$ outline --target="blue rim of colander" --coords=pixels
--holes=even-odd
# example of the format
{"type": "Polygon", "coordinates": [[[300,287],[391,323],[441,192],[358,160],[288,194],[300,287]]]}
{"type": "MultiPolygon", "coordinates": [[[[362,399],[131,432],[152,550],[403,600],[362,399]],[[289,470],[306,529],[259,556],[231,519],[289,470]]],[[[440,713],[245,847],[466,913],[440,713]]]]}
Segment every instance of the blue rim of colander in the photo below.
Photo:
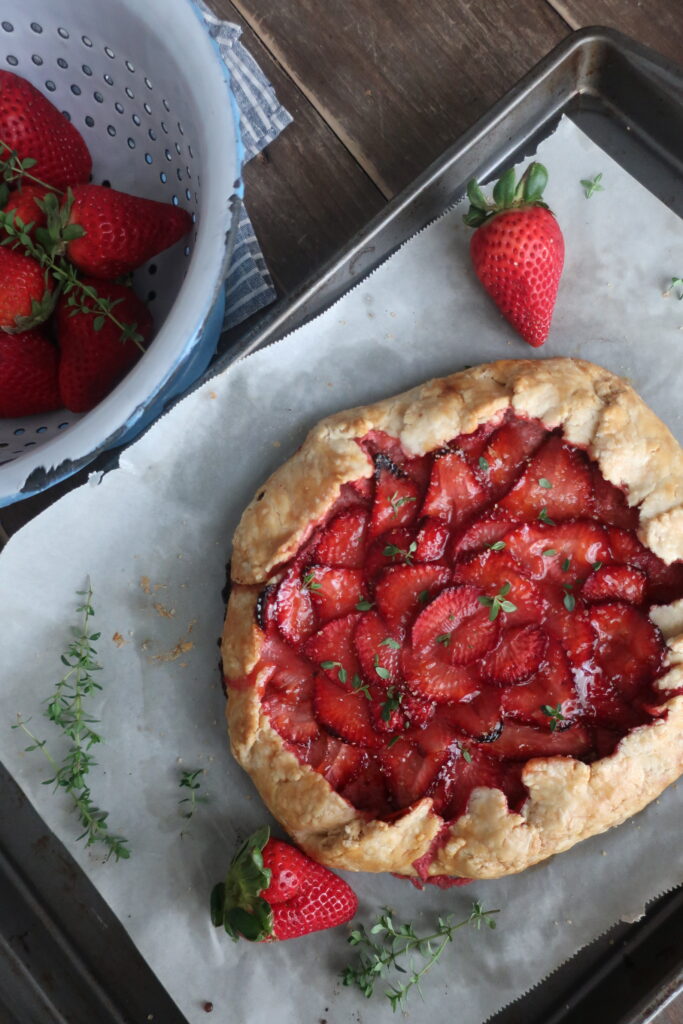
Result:
{"type": "Polygon", "coordinates": [[[232,253],[235,231],[244,190],[243,178],[241,172],[245,153],[240,124],[240,113],[233,90],[230,71],[223,59],[217,42],[210,32],[201,10],[195,0],[180,0],[191,9],[205,32],[219,64],[233,115],[235,155],[239,176],[232,186],[229,194],[230,222],[225,242],[222,271],[208,301],[208,307],[182,350],[146,399],[137,405],[124,421],[84,455],[74,459],[67,459],[48,469],[38,465],[29,473],[19,491],[0,495],[0,508],[42,492],[73,475],[107,450],[129,443],[137,437],[163,414],[166,406],[178,399],[206,370],[213,356],[222,325],[225,306],[225,281],[232,253]],[[204,350],[201,345],[202,340],[214,336],[216,340],[204,350]],[[188,355],[194,352],[194,357],[188,361],[188,355]]]}

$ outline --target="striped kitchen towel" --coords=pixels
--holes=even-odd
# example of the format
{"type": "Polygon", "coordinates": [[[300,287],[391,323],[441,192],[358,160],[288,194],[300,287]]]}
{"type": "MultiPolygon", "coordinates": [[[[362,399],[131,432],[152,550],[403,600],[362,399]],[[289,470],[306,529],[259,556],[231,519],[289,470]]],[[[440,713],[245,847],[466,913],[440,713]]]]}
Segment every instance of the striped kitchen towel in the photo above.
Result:
{"type": "MultiPolygon", "coordinates": [[[[293,119],[278,101],[273,89],[260,67],[240,41],[242,30],[239,26],[219,19],[202,0],[197,0],[210,32],[217,44],[231,75],[232,87],[240,114],[240,126],[245,162],[250,160],[275,139],[293,119]]],[[[237,325],[276,298],[276,292],[245,207],[243,204],[236,232],[234,250],[226,285],[227,300],[224,330],[237,325]]]]}

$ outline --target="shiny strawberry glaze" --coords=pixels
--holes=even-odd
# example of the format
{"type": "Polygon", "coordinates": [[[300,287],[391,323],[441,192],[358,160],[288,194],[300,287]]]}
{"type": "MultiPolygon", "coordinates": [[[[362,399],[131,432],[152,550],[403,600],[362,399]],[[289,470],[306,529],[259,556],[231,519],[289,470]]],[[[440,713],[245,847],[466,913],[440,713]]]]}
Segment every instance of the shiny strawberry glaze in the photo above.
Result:
{"type": "Polygon", "coordinates": [[[539,423],[508,414],[424,457],[410,457],[395,439],[376,431],[357,441],[375,468],[371,477],[344,486],[338,501],[289,563],[280,566],[258,600],[255,618],[266,636],[259,662],[249,678],[229,684],[239,688],[258,682],[263,709],[289,750],[323,776],[338,793],[369,817],[396,818],[424,795],[432,798],[435,810],[448,822],[463,814],[476,786],[499,787],[513,810],[519,810],[528,794],[520,778],[525,761],[537,756],[572,756],[587,762],[611,755],[627,732],[662,715],[665,696],[652,685],[664,670],[665,643],[648,616],[648,607],[683,597],[683,563],[667,566],[636,539],[637,511],[629,508],[623,491],[607,482],[588,455],[539,423]]]}

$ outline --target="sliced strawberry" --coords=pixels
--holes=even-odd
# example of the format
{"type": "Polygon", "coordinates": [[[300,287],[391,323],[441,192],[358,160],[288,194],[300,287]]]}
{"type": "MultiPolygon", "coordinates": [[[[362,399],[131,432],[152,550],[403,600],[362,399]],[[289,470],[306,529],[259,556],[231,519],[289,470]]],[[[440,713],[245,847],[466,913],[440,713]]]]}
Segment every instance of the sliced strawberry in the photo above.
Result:
{"type": "Polygon", "coordinates": [[[455,627],[450,635],[450,659],[452,664],[461,665],[467,665],[481,658],[494,648],[498,640],[500,627],[499,618],[491,620],[488,607],[484,607],[478,603],[478,608],[473,614],[462,621],[455,627]]]}
{"type": "Polygon", "coordinates": [[[332,518],[322,532],[318,541],[314,559],[322,565],[356,569],[363,568],[368,519],[368,512],[363,506],[357,505],[346,509],[332,518]]]}
{"type": "Polygon", "coordinates": [[[479,686],[478,679],[467,667],[448,664],[441,660],[438,654],[426,650],[418,652],[407,650],[402,659],[403,670],[406,686],[417,695],[441,703],[461,700],[469,694],[477,690],[479,686]]]}
{"type": "Polygon", "coordinates": [[[391,629],[407,625],[412,617],[421,607],[421,595],[425,593],[425,600],[447,584],[450,578],[450,571],[442,566],[419,565],[400,565],[386,570],[376,587],[377,608],[391,629]]]}
{"type": "Polygon", "coordinates": [[[276,610],[277,584],[267,584],[258,595],[255,610],[255,617],[257,624],[262,631],[267,632],[270,627],[276,623],[276,610]]]}
{"type": "Polygon", "coordinates": [[[504,724],[501,735],[487,748],[500,757],[515,761],[525,761],[537,757],[569,756],[578,757],[587,753],[591,747],[591,737],[588,729],[582,725],[575,725],[563,730],[555,732],[508,720],[504,724]]]}
{"type": "Polygon", "coordinates": [[[634,534],[617,527],[608,527],[607,532],[608,540],[612,556],[611,560],[621,563],[628,564],[632,563],[637,565],[639,558],[646,550],[634,534]]]}
{"type": "Polygon", "coordinates": [[[640,701],[627,698],[618,684],[598,668],[581,679],[581,684],[584,691],[583,698],[583,714],[591,722],[599,727],[619,731],[622,736],[631,729],[649,720],[649,716],[640,705],[640,701]]]}
{"type": "Polygon", "coordinates": [[[571,595],[572,591],[566,591],[554,586],[549,586],[544,589],[548,612],[544,625],[550,636],[558,641],[567,655],[572,666],[577,668],[592,658],[596,637],[588,612],[577,604],[572,607],[567,595],[571,595]]]}
{"type": "Polygon", "coordinates": [[[417,550],[417,531],[413,528],[404,528],[391,530],[378,538],[370,544],[367,552],[364,570],[366,580],[373,583],[382,571],[390,566],[414,563],[417,550]]]}
{"type": "Polygon", "coordinates": [[[458,452],[448,450],[436,454],[424,503],[420,515],[434,516],[456,526],[462,524],[489,501],[488,495],[473,470],[458,452]]]}
{"type": "Polygon", "coordinates": [[[372,476],[360,478],[347,485],[353,492],[354,498],[363,502],[364,505],[369,505],[372,501],[374,494],[374,475],[370,475],[372,476]]]}
{"type": "Polygon", "coordinates": [[[677,561],[668,565],[640,542],[635,535],[616,527],[608,527],[607,529],[613,560],[620,563],[628,564],[645,572],[648,581],[645,598],[648,604],[667,604],[680,597],[683,592],[683,562],[677,561]]]}
{"type": "Polygon", "coordinates": [[[348,689],[332,681],[326,673],[321,672],[316,675],[314,682],[314,691],[313,704],[318,722],[335,735],[353,745],[373,748],[380,745],[381,739],[372,727],[369,709],[369,702],[364,693],[348,689]]]}
{"type": "Polygon", "coordinates": [[[418,614],[411,632],[412,647],[417,650],[430,650],[438,643],[447,648],[450,647],[452,632],[460,623],[482,607],[478,600],[480,592],[476,587],[465,585],[444,590],[418,614]]]}
{"type": "Polygon", "coordinates": [[[617,601],[593,606],[590,610],[590,619],[597,635],[595,660],[618,693],[629,701],[634,698],[639,688],[660,670],[664,649],[664,645],[658,629],[643,613],[626,604],[617,601]]]}
{"type": "Polygon", "coordinates": [[[515,482],[522,473],[529,456],[533,454],[547,436],[547,430],[538,420],[515,417],[503,424],[493,436],[483,454],[486,465],[485,473],[490,487],[496,499],[503,495],[515,482]]]}
{"type": "Polygon", "coordinates": [[[446,769],[442,771],[432,793],[435,810],[447,821],[453,821],[465,813],[473,790],[480,788],[501,789],[504,793],[508,787],[506,778],[507,767],[488,754],[488,750],[482,750],[465,742],[461,744],[446,769]]]}
{"type": "Polygon", "coordinates": [[[317,764],[315,769],[323,776],[333,789],[337,790],[350,781],[360,768],[364,757],[363,753],[358,747],[347,744],[333,736],[324,733],[326,742],[323,756],[317,764]]]}
{"type": "Polygon", "coordinates": [[[280,584],[278,589],[275,608],[275,616],[279,630],[286,639],[295,646],[301,645],[316,628],[316,618],[311,599],[310,593],[303,584],[300,568],[296,564],[286,575],[280,584]]]}
{"type": "Polygon", "coordinates": [[[364,678],[369,682],[385,688],[397,683],[399,676],[399,654],[402,640],[400,632],[390,630],[379,614],[373,611],[369,611],[361,616],[355,630],[354,643],[364,678]]]}
{"type": "Polygon", "coordinates": [[[480,693],[471,700],[459,703],[442,709],[441,714],[453,728],[474,738],[479,742],[485,743],[492,742],[500,733],[502,726],[501,701],[502,697],[501,690],[497,687],[485,685],[481,689],[480,693]]]}
{"type": "Polygon", "coordinates": [[[370,716],[373,727],[377,733],[394,734],[403,732],[406,724],[402,709],[403,691],[395,687],[391,687],[382,694],[376,694],[370,705],[370,716]]]}
{"type": "Polygon", "coordinates": [[[309,591],[318,620],[321,625],[333,619],[351,613],[363,598],[363,574],[361,569],[334,568],[323,566],[313,566],[303,574],[303,583],[309,591]]]}
{"type": "Polygon", "coordinates": [[[307,660],[296,653],[286,644],[275,635],[270,635],[267,640],[262,651],[263,660],[272,665],[272,672],[268,679],[269,688],[288,694],[293,698],[299,695],[304,697],[312,695],[313,668],[307,660]]]}
{"type": "Polygon", "coordinates": [[[412,729],[408,735],[423,755],[442,754],[449,751],[457,741],[457,731],[445,715],[441,714],[441,710],[425,727],[412,729]]]}
{"type": "Polygon", "coordinates": [[[538,626],[529,623],[529,625],[513,627],[503,630],[498,646],[482,660],[482,673],[488,680],[499,685],[508,686],[521,682],[537,671],[544,656],[548,640],[546,632],[538,626]]]}
{"type": "Polygon", "coordinates": [[[499,504],[518,519],[534,520],[541,516],[557,521],[589,515],[592,490],[591,476],[586,458],[583,453],[565,444],[559,436],[552,436],[537,452],[517,483],[505,496],[499,504]]]}
{"type": "Polygon", "coordinates": [[[545,728],[562,728],[578,711],[577,699],[568,658],[557,641],[549,640],[544,661],[538,671],[524,684],[506,688],[502,695],[502,709],[504,714],[517,720],[545,728]],[[555,709],[559,707],[562,718],[554,717],[544,712],[543,707],[555,709]]]}
{"type": "Polygon", "coordinates": [[[419,491],[420,497],[422,497],[427,487],[431,471],[432,457],[431,455],[420,456],[407,458],[401,468],[416,484],[419,491]]]}
{"type": "Polygon", "coordinates": [[[473,465],[477,466],[479,459],[482,455],[491,437],[498,428],[499,424],[495,421],[489,421],[482,424],[472,433],[459,435],[448,444],[448,448],[460,450],[473,465]]]}
{"type": "Polygon", "coordinates": [[[358,439],[359,446],[375,461],[378,455],[386,456],[397,468],[402,468],[408,457],[399,440],[383,431],[375,430],[369,432],[362,438],[358,439]]]}
{"type": "Polygon", "coordinates": [[[636,530],[639,522],[638,511],[636,507],[629,508],[624,491],[605,479],[596,463],[591,463],[591,471],[593,491],[593,516],[604,524],[615,526],[627,530],[636,530]]]}
{"type": "Polygon", "coordinates": [[[352,688],[355,676],[360,676],[360,668],[353,643],[353,637],[360,614],[350,614],[342,618],[331,621],[307,640],[304,649],[306,655],[314,664],[316,668],[326,665],[323,670],[331,680],[337,681],[348,689],[352,688]]]}
{"type": "Polygon", "coordinates": [[[568,582],[574,585],[588,576],[596,563],[609,560],[610,552],[607,532],[604,527],[585,519],[549,525],[540,522],[528,523],[513,530],[504,537],[507,549],[528,575],[535,579],[549,579],[561,585],[568,582]]]}
{"type": "Polygon", "coordinates": [[[387,779],[394,804],[398,810],[407,807],[421,798],[433,782],[446,756],[445,752],[423,756],[412,742],[405,737],[399,737],[397,741],[381,751],[379,759],[387,779]]]}
{"type": "Polygon", "coordinates": [[[522,574],[520,567],[505,551],[487,551],[479,555],[475,555],[455,567],[455,582],[468,583],[481,588],[487,596],[492,598],[499,594],[506,584],[510,584],[510,588],[506,591],[505,600],[515,605],[515,611],[500,611],[499,616],[502,625],[508,626],[540,621],[545,610],[545,601],[538,586],[522,574]]]}
{"type": "Polygon", "coordinates": [[[610,565],[602,567],[590,575],[585,581],[581,590],[581,595],[587,602],[595,602],[607,600],[621,600],[636,605],[641,604],[644,599],[647,581],[645,573],[633,567],[621,565],[610,565]]]}
{"type": "Polygon", "coordinates": [[[411,693],[405,692],[401,706],[401,710],[410,726],[416,728],[420,728],[426,725],[434,716],[436,709],[436,703],[423,698],[411,693]]]}
{"type": "Polygon", "coordinates": [[[375,494],[369,530],[369,537],[374,539],[388,530],[410,524],[417,517],[419,492],[417,484],[396,466],[391,461],[386,455],[379,454],[376,458],[376,473],[375,494]]]}
{"type": "Polygon", "coordinates": [[[514,528],[516,521],[506,512],[500,508],[496,508],[455,535],[450,551],[453,560],[459,559],[469,554],[481,551],[502,540],[508,532],[514,528]]]}
{"type": "Polygon", "coordinates": [[[262,699],[262,706],[269,719],[271,726],[285,739],[291,742],[301,744],[306,743],[316,738],[319,733],[319,727],[314,716],[312,699],[301,699],[298,695],[293,696],[283,691],[269,690],[262,699]]]}
{"type": "Polygon", "coordinates": [[[446,523],[436,518],[428,517],[424,521],[417,534],[417,547],[414,558],[416,563],[435,562],[442,560],[445,556],[450,538],[450,532],[446,523]]]}
{"type": "Polygon", "coordinates": [[[370,755],[365,755],[363,764],[359,772],[345,785],[339,789],[339,794],[355,807],[367,812],[370,817],[375,818],[384,816],[390,813],[392,809],[384,775],[376,758],[370,755]]]}

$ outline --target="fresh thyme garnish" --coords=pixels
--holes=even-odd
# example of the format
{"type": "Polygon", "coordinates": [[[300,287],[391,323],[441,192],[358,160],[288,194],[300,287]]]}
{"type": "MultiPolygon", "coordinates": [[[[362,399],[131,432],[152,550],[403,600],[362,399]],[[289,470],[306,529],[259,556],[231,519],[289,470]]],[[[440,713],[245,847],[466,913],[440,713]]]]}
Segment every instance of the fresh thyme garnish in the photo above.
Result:
{"type": "Polygon", "coordinates": [[[95,614],[92,604],[92,589],[89,583],[86,591],[77,592],[83,599],[76,609],[82,616],[81,625],[72,627],[72,638],[61,660],[67,671],[58,682],[51,697],[47,699],[44,715],[60,729],[62,735],[71,742],[60,764],[47,747],[47,741],[38,739],[28,727],[29,719],[23,719],[19,714],[13,728],[22,730],[33,742],[26,748],[27,752],[39,749],[50,764],[55,774],[44,782],[63,789],[70,795],[84,831],[76,839],[86,838],[86,847],[100,842],[108,851],[106,860],[113,855],[116,861],[130,857],[127,838],[110,832],[107,821],[108,813],[95,806],[86,778],[91,768],[97,764],[89,750],[103,739],[92,727],[98,722],[85,708],[85,700],[102,688],[92,674],[101,670],[93,644],[101,637],[99,632],[90,632],[90,620],[95,614]]]}
{"type": "Polygon", "coordinates": [[[399,509],[405,504],[418,501],[415,496],[405,496],[399,497],[398,493],[396,490],[393,495],[388,500],[393,512],[393,516],[397,518],[399,509]]]}
{"type": "Polygon", "coordinates": [[[576,600],[574,596],[570,591],[571,585],[566,585],[562,588],[564,589],[563,603],[567,611],[571,612],[575,609],[576,600]]]}
{"type": "Polygon", "coordinates": [[[603,176],[601,171],[591,179],[581,179],[580,183],[584,189],[584,194],[587,199],[592,197],[595,192],[604,191],[604,186],[601,185],[601,181],[603,176]]]}
{"type": "Polygon", "coordinates": [[[473,760],[472,755],[469,749],[462,743],[458,743],[457,745],[463,758],[467,764],[471,764],[473,760]]]}
{"type": "Polygon", "coordinates": [[[571,564],[571,557],[566,557],[561,564],[561,571],[565,572],[569,571],[571,564]]]}
{"type": "Polygon", "coordinates": [[[538,519],[548,525],[552,526],[556,525],[554,521],[548,514],[546,507],[543,507],[540,511],[538,515],[538,519]]]}
{"type": "Polygon", "coordinates": [[[543,557],[551,557],[556,555],[558,550],[550,548],[543,551],[542,554],[543,557]]]}
{"type": "Polygon", "coordinates": [[[384,557],[392,557],[401,556],[407,565],[412,565],[414,556],[417,549],[417,542],[413,540],[406,551],[393,544],[386,545],[383,551],[384,557]]]}
{"type": "Polygon", "coordinates": [[[451,633],[447,632],[437,636],[435,642],[445,647],[446,648],[450,646],[451,638],[451,633]]]}
{"type": "Polygon", "coordinates": [[[683,278],[679,277],[671,277],[671,283],[670,288],[664,293],[667,297],[675,289],[679,289],[675,293],[678,300],[683,300],[683,278]]]}
{"type": "Polygon", "coordinates": [[[506,549],[506,542],[502,540],[498,540],[497,542],[484,545],[488,548],[493,551],[500,551],[506,549]]]}
{"type": "Polygon", "coordinates": [[[178,785],[182,788],[188,788],[190,791],[190,795],[180,800],[179,805],[189,803],[190,807],[183,813],[183,817],[188,819],[192,817],[198,803],[206,803],[209,799],[205,796],[198,796],[197,792],[202,784],[197,780],[199,775],[203,774],[203,769],[198,769],[194,771],[183,770],[178,785]]]}
{"type": "Polygon", "coordinates": [[[391,714],[396,710],[398,710],[403,700],[403,693],[392,686],[387,689],[386,698],[381,707],[380,716],[383,721],[390,722],[391,714]]]}
{"type": "Polygon", "coordinates": [[[371,694],[368,686],[356,672],[352,678],[351,684],[354,691],[362,692],[367,699],[371,701],[371,694]]]}
{"type": "Polygon", "coordinates": [[[489,468],[489,462],[482,456],[480,456],[478,462],[479,468],[484,472],[488,472],[489,468]]]}
{"type": "Polygon", "coordinates": [[[550,719],[549,726],[550,730],[554,732],[560,723],[566,721],[566,719],[562,712],[562,704],[560,703],[554,707],[546,704],[541,706],[540,710],[550,719]]]}
{"type": "Polygon", "coordinates": [[[373,666],[375,671],[379,678],[385,680],[391,677],[391,671],[384,667],[379,664],[379,655],[375,653],[373,660],[373,666]]]}
{"type": "Polygon", "coordinates": [[[425,975],[439,960],[458,929],[471,925],[479,930],[483,925],[493,929],[497,925],[492,916],[499,910],[484,910],[476,900],[468,917],[455,923],[452,915],[437,918],[437,929],[430,934],[418,937],[412,924],[395,924],[390,910],[386,908],[368,933],[362,925],[352,931],[348,939],[349,944],[357,948],[358,958],[342,972],[342,983],[346,986],[356,985],[367,999],[373,995],[376,982],[385,977],[391,986],[384,993],[394,1011],[405,1008],[408,993],[414,988],[422,995],[420,985],[425,975]],[[397,972],[408,979],[401,982],[390,972],[397,972]],[[406,966],[400,962],[409,957],[406,966]]]}
{"type": "Polygon", "coordinates": [[[429,598],[429,590],[424,590],[419,593],[417,599],[419,604],[423,604],[427,602],[429,598]]]}
{"type": "Polygon", "coordinates": [[[399,642],[394,639],[390,637],[386,637],[385,639],[381,641],[379,646],[384,646],[388,647],[393,650],[399,650],[401,646],[399,642]]]}
{"type": "Polygon", "coordinates": [[[511,588],[511,584],[506,581],[501,588],[498,594],[492,597],[487,595],[480,595],[478,598],[479,603],[489,608],[489,620],[493,621],[497,618],[500,611],[511,613],[517,610],[517,606],[510,601],[505,599],[511,588]]]}
{"type": "Polygon", "coordinates": [[[361,611],[368,611],[374,606],[375,602],[370,601],[366,599],[361,599],[355,606],[356,610],[361,611]]]}
{"type": "Polygon", "coordinates": [[[310,572],[303,576],[302,583],[302,588],[311,591],[318,591],[322,589],[322,585],[315,580],[314,572],[310,572]]]}
{"type": "Polygon", "coordinates": [[[336,668],[338,669],[338,679],[344,685],[347,681],[348,675],[347,671],[339,661],[324,661],[319,664],[322,669],[327,671],[336,668]]]}
{"type": "Polygon", "coordinates": [[[592,564],[592,570],[595,571],[600,570],[598,569],[602,568],[603,563],[600,561],[596,561],[596,562],[592,564]]]}
{"type": "Polygon", "coordinates": [[[547,478],[543,477],[538,480],[539,486],[544,489],[552,489],[552,484],[547,478]]]}

